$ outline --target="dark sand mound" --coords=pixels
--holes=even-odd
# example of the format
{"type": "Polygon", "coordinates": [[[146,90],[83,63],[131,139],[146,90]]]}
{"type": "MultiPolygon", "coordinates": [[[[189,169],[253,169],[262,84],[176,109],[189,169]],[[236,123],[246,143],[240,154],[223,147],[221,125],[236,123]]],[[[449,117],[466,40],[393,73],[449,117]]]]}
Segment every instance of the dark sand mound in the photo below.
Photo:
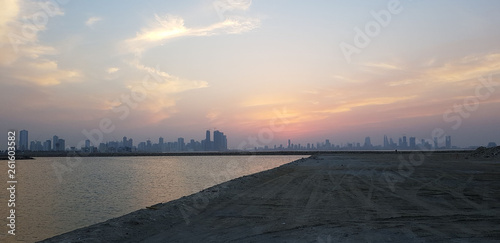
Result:
{"type": "Polygon", "coordinates": [[[496,146],[498,147],[485,148],[487,147],[480,147],[478,148],[467,157],[470,158],[500,158],[500,146],[496,146]]]}

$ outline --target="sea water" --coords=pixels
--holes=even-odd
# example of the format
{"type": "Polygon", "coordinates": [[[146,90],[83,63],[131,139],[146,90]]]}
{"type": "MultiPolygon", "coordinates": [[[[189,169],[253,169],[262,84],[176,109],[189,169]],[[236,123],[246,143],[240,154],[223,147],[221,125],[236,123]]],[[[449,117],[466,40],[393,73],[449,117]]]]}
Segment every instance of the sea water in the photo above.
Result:
{"type": "MultiPolygon", "coordinates": [[[[0,233],[0,242],[20,241],[32,242],[41,240],[76,229],[111,219],[154,204],[174,200],[194,193],[217,184],[239,177],[270,169],[307,156],[162,156],[158,157],[89,157],[76,161],[64,157],[52,158],[37,158],[33,160],[16,161],[17,188],[16,193],[16,236],[7,235],[7,226],[0,233]]],[[[8,208],[5,200],[3,216],[4,225],[7,225],[8,208]]],[[[3,189],[0,194],[6,201],[9,192],[3,189]]]]}

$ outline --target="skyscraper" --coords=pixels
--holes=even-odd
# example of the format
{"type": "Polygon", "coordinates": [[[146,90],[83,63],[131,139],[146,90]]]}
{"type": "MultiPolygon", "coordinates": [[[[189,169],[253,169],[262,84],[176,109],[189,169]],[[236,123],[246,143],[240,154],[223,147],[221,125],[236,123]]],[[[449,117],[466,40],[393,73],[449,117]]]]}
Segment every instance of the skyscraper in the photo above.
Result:
{"type": "Polygon", "coordinates": [[[209,151],[212,150],[212,146],[210,145],[212,145],[210,139],[210,132],[208,129],[206,132],[206,137],[204,141],[204,149],[205,151],[209,151]]]}
{"type": "Polygon", "coordinates": [[[51,151],[52,147],[51,144],[51,140],[47,140],[43,143],[43,147],[44,151],[51,151]]]}
{"type": "Polygon", "coordinates": [[[389,148],[390,144],[389,146],[389,141],[387,136],[385,135],[384,134],[384,138],[383,145],[384,143],[383,147],[386,149],[389,148]]]}
{"type": "Polygon", "coordinates": [[[366,149],[368,149],[372,148],[371,140],[370,137],[365,137],[365,142],[363,147],[366,149]]]}
{"type": "Polygon", "coordinates": [[[411,137],[409,138],[410,144],[410,148],[412,149],[416,148],[416,139],[415,137],[411,137]]]}
{"type": "Polygon", "coordinates": [[[52,144],[54,152],[55,151],[59,151],[59,140],[58,136],[54,135],[53,138],[52,144]]]}
{"type": "Polygon", "coordinates": [[[59,144],[58,151],[65,151],[65,140],[63,139],[59,139],[58,144],[59,144]]]}
{"type": "Polygon", "coordinates": [[[217,151],[223,151],[227,150],[227,138],[224,134],[224,133],[217,130],[215,131],[214,132],[214,136],[213,149],[217,151]]]}
{"type": "Polygon", "coordinates": [[[446,147],[447,149],[451,149],[452,145],[451,147],[451,136],[446,136],[446,147]]]}
{"type": "Polygon", "coordinates": [[[19,150],[24,151],[29,149],[28,146],[28,131],[26,130],[22,130],[20,131],[19,146],[19,150]]]}
{"type": "Polygon", "coordinates": [[[331,144],[328,138],[327,140],[326,138],[325,143],[325,147],[326,149],[330,149],[331,148],[331,144]]]}
{"type": "Polygon", "coordinates": [[[180,137],[179,139],[178,137],[178,141],[177,143],[178,147],[178,151],[184,151],[185,147],[185,143],[184,138],[180,137]]]}

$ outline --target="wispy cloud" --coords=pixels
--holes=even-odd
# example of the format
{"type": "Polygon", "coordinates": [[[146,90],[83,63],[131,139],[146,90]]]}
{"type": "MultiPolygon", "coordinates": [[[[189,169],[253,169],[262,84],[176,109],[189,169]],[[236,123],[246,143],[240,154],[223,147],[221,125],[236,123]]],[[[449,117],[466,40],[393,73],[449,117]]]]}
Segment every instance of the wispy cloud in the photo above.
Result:
{"type": "Polygon", "coordinates": [[[87,27],[91,27],[96,23],[103,20],[102,19],[101,17],[97,17],[93,16],[95,17],[90,17],[85,23],[85,24],[87,27]]]}
{"type": "Polygon", "coordinates": [[[343,102],[338,105],[331,105],[331,108],[317,110],[313,112],[322,113],[333,113],[346,112],[358,107],[370,106],[383,105],[393,104],[402,101],[410,100],[418,96],[404,96],[402,97],[378,97],[362,98],[357,100],[355,99],[343,102]]]}
{"type": "Polygon", "coordinates": [[[0,45],[1,51],[0,64],[11,63],[23,56],[27,56],[33,58],[46,53],[53,54],[53,48],[40,44],[38,38],[39,32],[46,30],[46,27],[50,19],[44,22],[38,22],[35,24],[25,20],[27,19],[35,17],[37,13],[45,13],[48,18],[63,15],[65,13],[59,8],[53,9],[49,2],[39,2],[7,0],[3,0],[1,3],[2,8],[0,11],[0,45]],[[50,13],[43,12],[45,8],[51,9],[50,13]]]}
{"type": "Polygon", "coordinates": [[[109,68],[105,71],[109,74],[111,74],[115,73],[120,70],[119,68],[115,67],[111,67],[109,68]]]}
{"type": "Polygon", "coordinates": [[[241,17],[234,17],[228,18],[223,21],[203,27],[196,27],[190,28],[185,26],[184,19],[178,16],[168,15],[161,17],[155,14],[155,22],[150,27],[142,29],[141,32],[137,33],[136,37],[128,39],[124,41],[124,47],[126,52],[132,52],[138,54],[149,48],[157,45],[162,41],[187,36],[208,36],[222,34],[237,34],[249,31],[259,27],[260,23],[260,19],[241,17]]]}
{"type": "MultiPolygon", "coordinates": [[[[124,81],[126,89],[132,93],[137,94],[143,98],[142,102],[134,109],[134,117],[132,117],[126,122],[136,122],[138,113],[142,118],[146,117],[148,118],[141,123],[156,124],[170,117],[177,112],[176,106],[177,102],[181,97],[180,93],[191,90],[209,87],[207,81],[190,80],[171,75],[163,71],[158,67],[152,67],[141,64],[138,60],[126,62],[132,69],[127,71],[137,74],[141,74],[143,78],[138,79],[134,77],[124,81]]],[[[121,102],[115,104],[115,107],[120,106],[121,102]]]]}
{"type": "Polygon", "coordinates": [[[188,90],[208,87],[208,83],[205,81],[196,81],[185,79],[180,78],[176,76],[171,75],[163,71],[159,70],[159,67],[149,67],[139,63],[138,61],[134,61],[129,63],[131,66],[136,68],[137,70],[144,71],[150,75],[151,79],[150,83],[158,86],[154,88],[154,93],[161,93],[162,95],[169,94],[173,94],[183,92],[188,90]]]}
{"type": "Polygon", "coordinates": [[[34,84],[41,86],[49,86],[61,84],[63,82],[73,82],[78,81],[82,74],[77,70],[61,70],[58,65],[55,61],[41,59],[26,63],[26,65],[22,69],[16,68],[12,70],[12,77],[29,83],[34,84]],[[30,70],[29,72],[25,72],[24,70],[30,70]]]}
{"type": "Polygon", "coordinates": [[[364,66],[369,67],[384,69],[391,70],[397,70],[401,69],[401,68],[395,65],[387,63],[365,63],[364,66]]]}
{"type": "Polygon", "coordinates": [[[0,4],[2,8],[0,11],[0,51],[0,69],[2,69],[2,80],[14,79],[31,84],[46,86],[56,85],[65,82],[70,82],[77,81],[81,74],[79,70],[61,69],[53,56],[59,52],[54,46],[46,45],[39,40],[39,34],[47,29],[47,25],[53,17],[64,15],[64,12],[56,5],[51,5],[51,2],[11,1],[5,0],[0,4]],[[47,21],[33,24],[25,19],[34,18],[41,13],[45,14],[47,21]],[[50,12],[46,11],[50,8],[50,12]]]}

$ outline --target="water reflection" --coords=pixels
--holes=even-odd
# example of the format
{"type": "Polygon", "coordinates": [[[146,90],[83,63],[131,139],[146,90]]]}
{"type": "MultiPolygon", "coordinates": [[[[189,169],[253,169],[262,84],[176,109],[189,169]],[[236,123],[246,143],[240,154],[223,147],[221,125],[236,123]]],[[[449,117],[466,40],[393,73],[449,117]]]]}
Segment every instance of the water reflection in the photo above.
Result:
{"type": "MultiPolygon", "coordinates": [[[[17,224],[16,240],[31,242],[43,239],[75,229],[103,221],[161,202],[170,201],[196,192],[231,179],[269,169],[299,159],[304,156],[181,156],[179,157],[102,157],[83,158],[82,162],[71,171],[64,173],[60,184],[52,166],[52,162],[66,163],[66,158],[42,158],[17,162],[18,176],[18,184],[16,208],[17,224]]],[[[1,190],[2,199],[7,197],[7,190],[1,190]]],[[[0,236],[0,241],[5,242],[5,231],[0,236]]]]}

